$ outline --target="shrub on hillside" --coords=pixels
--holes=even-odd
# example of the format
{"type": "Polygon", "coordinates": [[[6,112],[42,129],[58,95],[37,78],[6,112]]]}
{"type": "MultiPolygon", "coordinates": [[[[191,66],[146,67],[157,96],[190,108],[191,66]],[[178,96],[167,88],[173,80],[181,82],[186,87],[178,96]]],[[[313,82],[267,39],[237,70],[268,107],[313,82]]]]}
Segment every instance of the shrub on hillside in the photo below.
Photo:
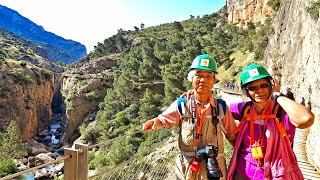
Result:
{"type": "Polygon", "coordinates": [[[313,2],[311,5],[306,8],[306,9],[310,16],[314,21],[317,21],[319,17],[320,9],[320,0],[316,0],[318,1],[313,2]]]}
{"type": "Polygon", "coordinates": [[[272,9],[277,10],[278,10],[279,7],[282,1],[283,0],[269,0],[267,3],[268,5],[272,7],[272,9]]]}
{"type": "Polygon", "coordinates": [[[27,84],[31,83],[33,82],[31,77],[29,75],[25,75],[23,72],[22,73],[20,69],[15,69],[11,70],[6,74],[12,76],[15,78],[14,81],[15,82],[21,82],[27,84]]]}
{"type": "Polygon", "coordinates": [[[15,173],[16,171],[16,165],[14,160],[10,158],[6,159],[0,159],[0,177],[3,177],[9,174],[15,173]]]}
{"type": "Polygon", "coordinates": [[[43,74],[45,78],[45,79],[50,80],[52,79],[53,75],[50,71],[43,69],[41,71],[42,76],[43,74]]]}
{"type": "Polygon", "coordinates": [[[100,98],[99,97],[96,93],[95,91],[91,91],[91,92],[85,94],[86,98],[90,101],[96,101],[100,98]]]}

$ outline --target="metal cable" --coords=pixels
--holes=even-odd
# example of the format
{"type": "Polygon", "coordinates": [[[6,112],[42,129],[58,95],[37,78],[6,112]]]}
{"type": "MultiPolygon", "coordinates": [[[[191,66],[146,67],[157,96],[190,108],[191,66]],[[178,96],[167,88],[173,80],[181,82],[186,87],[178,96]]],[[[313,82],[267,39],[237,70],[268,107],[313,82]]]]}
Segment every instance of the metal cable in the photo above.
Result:
{"type": "MultiPolygon", "coordinates": [[[[99,176],[103,176],[100,178],[105,180],[105,176],[109,176],[106,179],[133,179],[139,175],[139,172],[147,172],[145,171],[149,168],[148,161],[145,157],[147,156],[144,154],[149,154],[152,150],[152,148],[148,147],[146,149],[142,150],[138,153],[126,161],[123,162],[117,165],[111,169],[106,170],[89,177],[88,179],[92,179],[99,176]],[[134,166],[137,164],[135,163],[141,163],[137,166],[134,166]],[[138,160],[139,155],[142,158],[138,160]]],[[[160,167],[160,169],[164,169],[167,168],[167,165],[170,159],[171,158],[164,157],[160,159],[164,160],[156,166],[160,167]]],[[[159,176],[163,177],[167,175],[167,173],[159,173],[161,174],[157,174],[149,175],[159,178],[159,176]]]]}
{"type": "Polygon", "coordinates": [[[95,147],[100,146],[104,144],[106,144],[115,140],[123,138],[127,136],[129,136],[139,133],[143,132],[144,131],[141,130],[128,134],[121,136],[119,136],[115,138],[101,142],[97,144],[89,146],[88,149],[91,149],[95,147]]]}
{"type": "MultiPolygon", "coordinates": [[[[129,159],[115,166],[111,169],[108,169],[104,171],[89,177],[87,178],[90,179],[91,179],[97,176],[101,176],[103,174],[110,172],[115,169],[127,163],[128,162],[132,161],[135,159],[133,158],[131,159],[129,159]]],[[[135,157],[134,155],[133,157],[135,157]]]]}

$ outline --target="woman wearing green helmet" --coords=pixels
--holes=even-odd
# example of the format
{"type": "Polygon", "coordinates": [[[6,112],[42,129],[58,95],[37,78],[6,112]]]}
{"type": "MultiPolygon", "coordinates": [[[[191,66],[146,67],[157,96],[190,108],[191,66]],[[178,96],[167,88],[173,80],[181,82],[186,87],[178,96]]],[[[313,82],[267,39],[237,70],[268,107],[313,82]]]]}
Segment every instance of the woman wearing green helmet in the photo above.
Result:
{"type": "Polygon", "coordinates": [[[303,177],[292,149],[291,145],[295,132],[295,128],[306,128],[312,125],[314,120],[314,115],[307,108],[284,96],[278,96],[274,99],[272,94],[279,91],[280,87],[277,81],[273,79],[264,67],[255,64],[251,64],[242,71],[240,76],[241,86],[244,93],[252,101],[230,104],[230,110],[234,118],[241,121],[239,125],[234,132],[237,136],[232,157],[228,169],[228,180],[243,179],[303,179],[303,177]]]}

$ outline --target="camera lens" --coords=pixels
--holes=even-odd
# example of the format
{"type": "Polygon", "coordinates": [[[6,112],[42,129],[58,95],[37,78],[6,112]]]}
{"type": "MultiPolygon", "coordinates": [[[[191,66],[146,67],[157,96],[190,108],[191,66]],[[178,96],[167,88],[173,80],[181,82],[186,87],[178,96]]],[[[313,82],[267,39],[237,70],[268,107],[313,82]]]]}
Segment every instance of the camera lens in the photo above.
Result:
{"type": "Polygon", "coordinates": [[[207,166],[208,172],[208,178],[211,180],[215,180],[220,178],[221,176],[222,178],[222,173],[219,168],[218,164],[217,164],[215,159],[211,158],[208,158],[207,166]]]}

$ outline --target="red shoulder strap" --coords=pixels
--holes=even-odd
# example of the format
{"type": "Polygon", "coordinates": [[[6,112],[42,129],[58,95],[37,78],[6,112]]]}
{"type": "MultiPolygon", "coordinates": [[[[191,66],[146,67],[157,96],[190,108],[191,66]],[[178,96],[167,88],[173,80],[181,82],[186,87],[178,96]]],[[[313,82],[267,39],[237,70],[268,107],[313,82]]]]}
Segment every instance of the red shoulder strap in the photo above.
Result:
{"type": "MultiPolygon", "coordinates": [[[[289,144],[290,146],[291,144],[291,143],[289,139],[288,135],[285,129],[282,124],[282,122],[281,124],[279,120],[276,116],[276,118],[274,118],[275,123],[279,131],[281,136],[285,138],[289,144]]],[[[279,107],[279,104],[276,104],[275,111],[273,112],[277,112],[279,107]]]]}
{"type": "Polygon", "coordinates": [[[244,123],[245,122],[245,118],[249,115],[247,113],[250,108],[250,106],[246,106],[246,109],[245,107],[243,118],[241,120],[239,125],[234,129],[233,133],[236,134],[238,133],[241,127],[244,123]]]}

